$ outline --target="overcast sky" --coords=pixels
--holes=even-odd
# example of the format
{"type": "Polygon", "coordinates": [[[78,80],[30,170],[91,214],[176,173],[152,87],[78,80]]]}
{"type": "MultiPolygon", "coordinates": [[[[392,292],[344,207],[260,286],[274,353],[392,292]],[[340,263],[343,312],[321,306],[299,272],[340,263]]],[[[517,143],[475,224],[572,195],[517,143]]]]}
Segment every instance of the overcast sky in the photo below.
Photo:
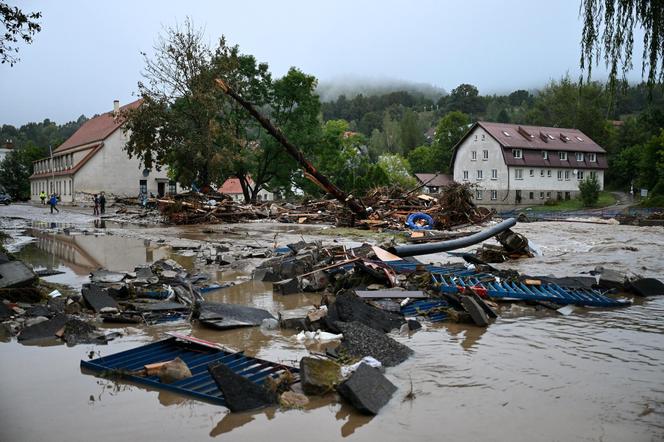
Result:
{"type": "MultiPolygon", "coordinates": [[[[144,63],[141,52],[151,52],[154,41],[164,26],[172,26],[190,16],[197,26],[204,26],[211,44],[223,33],[230,42],[240,45],[242,51],[268,63],[275,76],[283,75],[290,66],[295,66],[325,82],[351,78],[386,80],[392,79],[431,84],[449,91],[461,83],[475,84],[482,94],[536,88],[569,72],[575,79],[579,70],[581,20],[579,16],[579,0],[425,1],[358,0],[296,1],[145,1],[8,1],[26,11],[42,11],[42,29],[31,46],[20,46],[20,62],[14,66],[0,65],[0,124],[19,125],[48,118],[59,123],[111,110],[114,98],[126,103],[133,99],[144,63]]],[[[635,59],[638,68],[630,79],[640,80],[640,58],[635,59]]],[[[600,66],[595,77],[602,79],[605,71],[600,66]]]]}

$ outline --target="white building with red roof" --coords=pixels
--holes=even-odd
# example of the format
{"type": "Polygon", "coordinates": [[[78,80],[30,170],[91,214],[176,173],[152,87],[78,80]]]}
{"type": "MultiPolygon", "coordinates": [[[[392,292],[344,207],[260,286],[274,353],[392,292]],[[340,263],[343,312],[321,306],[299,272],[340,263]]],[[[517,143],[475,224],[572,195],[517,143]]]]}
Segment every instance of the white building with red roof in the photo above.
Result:
{"type": "Polygon", "coordinates": [[[113,111],[107,112],[88,120],[70,137],[53,151],[53,158],[45,158],[34,162],[34,172],[30,179],[32,201],[39,201],[39,195],[41,191],[58,194],[63,202],[89,201],[92,195],[105,192],[107,199],[114,196],[135,197],[141,192],[150,193],[160,196],[177,192],[177,185],[168,178],[166,169],[159,171],[145,169],[137,157],[130,158],[124,148],[129,137],[121,129],[123,122],[120,115],[123,110],[137,108],[141,103],[141,99],[121,107],[116,99],[113,111]]]}
{"type": "Polygon", "coordinates": [[[486,122],[476,122],[455,146],[453,154],[453,177],[455,182],[476,184],[475,197],[477,205],[492,206],[508,206],[541,204],[551,199],[568,199],[576,197],[579,192],[579,185],[583,180],[592,176],[596,177],[603,190],[604,173],[608,167],[606,151],[581,131],[574,129],[532,126],[486,122]]]}
{"type": "MultiPolygon", "coordinates": [[[[239,178],[228,178],[218,190],[218,192],[232,197],[233,201],[244,202],[244,196],[239,178]]],[[[258,193],[257,197],[257,201],[270,201],[274,200],[274,194],[265,189],[261,189],[258,193]]],[[[253,181],[250,176],[248,179],[249,186],[255,186],[253,181]]]]}

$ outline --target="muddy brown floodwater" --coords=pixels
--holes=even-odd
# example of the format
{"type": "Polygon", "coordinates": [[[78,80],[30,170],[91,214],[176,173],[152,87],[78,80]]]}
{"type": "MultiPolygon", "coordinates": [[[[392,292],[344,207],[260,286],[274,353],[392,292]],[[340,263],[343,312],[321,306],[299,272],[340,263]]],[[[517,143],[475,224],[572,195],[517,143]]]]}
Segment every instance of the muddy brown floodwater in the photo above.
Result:
{"type": "MultiPolygon", "coordinates": [[[[498,320],[485,329],[459,324],[429,325],[410,336],[393,336],[416,351],[409,360],[386,371],[387,377],[400,389],[376,418],[363,417],[332,395],[317,399],[303,410],[284,411],[269,409],[254,413],[230,414],[227,409],[167,393],[98,378],[80,372],[79,361],[89,357],[114,353],[160,339],[165,331],[175,330],[220,343],[258,357],[294,364],[310,350],[294,340],[292,331],[262,331],[259,327],[215,332],[180,322],[141,328],[117,329],[126,335],[106,346],[23,346],[14,341],[0,344],[0,441],[24,441],[205,440],[209,439],[247,441],[271,440],[306,441],[350,440],[373,441],[435,440],[478,441],[664,441],[664,297],[636,301],[634,305],[620,309],[578,309],[569,317],[518,306],[502,306],[498,320]],[[416,397],[404,400],[411,387],[416,397]]],[[[599,265],[661,278],[664,274],[664,229],[573,223],[519,224],[516,229],[542,248],[544,256],[502,265],[532,274],[575,275],[599,265]]],[[[58,239],[51,237],[24,248],[22,258],[47,267],[50,259],[68,272],[72,281],[81,282],[89,268],[80,259],[82,250],[99,263],[113,267],[119,261],[130,267],[171,255],[170,249],[130,238],[102,237],[77,241],[77,255],[55,255],[58,239]]],[[[272,295],[271,284],[242,280],[243,274],[217,273],[217,278],[241,282],[232,288],[210,293],[207,299],[257,306],[273,312],[318,302],[321,295],[272,295]]],[[[425,260],[448,260],[447,256],[425,256],[425,260]]]]}

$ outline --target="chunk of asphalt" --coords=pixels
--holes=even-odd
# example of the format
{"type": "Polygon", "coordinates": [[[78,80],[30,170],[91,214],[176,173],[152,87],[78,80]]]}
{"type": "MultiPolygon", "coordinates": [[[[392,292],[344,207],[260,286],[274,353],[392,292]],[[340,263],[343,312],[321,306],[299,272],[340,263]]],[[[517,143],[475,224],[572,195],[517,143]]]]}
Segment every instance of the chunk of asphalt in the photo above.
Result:
{"type": "Polygon", "coordinates": [[[115,300],[111,296],[107,294],[106,290],[95,284],[88,284],[82,288],[82,295],[87,304],[96,312],[100,312],[104,307],[111,307],[119,310],[119,306],[115,300]]]}
{"type": "Polygon", "coordinates": [[[399,329],[405,321],[404,317],[400,314],[389,312],[368,304],[357,296],[351,291],[344,291],[337,295],[334,303],[328,306],[328,313],[325,321],[334,332],[334,324],[339,321],[342,322],[352,322],[356,321],[374,329],[386,333],[394,329],[399,329]]]}
{"type": "Polygon", "coordinates": [[[256,326],[260,326],[263,320],[267,318],[277,319],[267,311],[262,309],[233,304],[210,302],[200,302],[195,306],[194,313],[194,317],[198,318],[203,325],[218,329],[227,329],[241,327],[256,326]]]}
{"type": "Polygon", "coordinates": [[[21,261],[16,260],[14,261],[10,261],[0,265],[0,288],[9,288],[22,287],[30,285],[37,279],[36,273],[28,266],[21,261]]]}
{"type": "Polygon", "coordinates": [[[224,364],[209,364],[208,370],[216,384],[223,394],[227,407],[233,412],[238,412],[251,410],[271,405],[277,403],[278,398],[275,393],[263,387],[236,373],[224,364]]]}
{"type": "Polygon", "coordinates": [[[301,291],[299,286],[299,282],[297,278],[288,279],[273,283],[273,291],[282,295],[286,295],[298,293],[301,291]]]}
{"type": "Polygon", "coordinates": [[[348,323],[340,322],[335,323],[335,328],[343,334],[341,348],[352,356],[359,358],[367,356],[371,356],[378,360],[386,367],[395,366],[406,360],[413,352],[413,350],[379,331],[378,331],[357,321],[348,323]]]}
{"type": "Polygon", "coordinates": [[[362,413],[372,415],[376,415],[382,407],[388,403],[394,393],[397,389],[379,370],[364,363],[362,363],[352,374],[349,378],[338,386],[337,390],[341,396],[362,413]]]}
{"type": "Polygon", "coordinates": [[[464,309],[468,312],[472,319],[475,324],[481,327],[485,327],[489,325],[489,320],[484,310],[480,306],[475,299],[469,296],[462,296],[461,301],[464,309]]]}
{"type": "Polygon", "coordinates": [[[56,332],[63,328],[67,320],[67,316],[63,314],[57,314],[52,319],[32,325],[23,329],[18,336],[18,341],[28,341],[55,338],[56,332]]]}

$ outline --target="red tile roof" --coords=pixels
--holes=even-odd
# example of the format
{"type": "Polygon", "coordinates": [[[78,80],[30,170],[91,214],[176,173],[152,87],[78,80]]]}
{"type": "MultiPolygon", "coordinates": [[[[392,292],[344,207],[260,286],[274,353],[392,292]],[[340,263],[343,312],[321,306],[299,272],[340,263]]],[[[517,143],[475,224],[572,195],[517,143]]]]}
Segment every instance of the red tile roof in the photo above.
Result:
{"type": "Polygon", "coordinates": [[[605,150],[578,129],[559,128],[488,122],[477,122],[476,124],[484,129],[504,147],[528,149],[549,150],[576,152],[586,152],[605,153],[605,150]]]}
{"type": "MultiPolygon", "coordinates": [[[[112,112],[107,112],[85,122],[77,131],[62,144],[55,149],[54,153],[63,151],[94,142],[104,140],[122,125],[123,121],[121,118],[115,118],[112,112]]],[[[141,98],[120,108],[121,111],[129,109],[136,109],[142,102],[141,98]]]]}
{"type": "MultiPolygon", "coordinates": [[[[218,188],[218,192],[223,194],[232,195],[243,194],[242,188],[240,182],[239,178],[229,178],[224,182],[222,186],[218,188]]],[[[249,185],[253,186],[254,182],[250,177],[248,180],[249,185]]]]}

